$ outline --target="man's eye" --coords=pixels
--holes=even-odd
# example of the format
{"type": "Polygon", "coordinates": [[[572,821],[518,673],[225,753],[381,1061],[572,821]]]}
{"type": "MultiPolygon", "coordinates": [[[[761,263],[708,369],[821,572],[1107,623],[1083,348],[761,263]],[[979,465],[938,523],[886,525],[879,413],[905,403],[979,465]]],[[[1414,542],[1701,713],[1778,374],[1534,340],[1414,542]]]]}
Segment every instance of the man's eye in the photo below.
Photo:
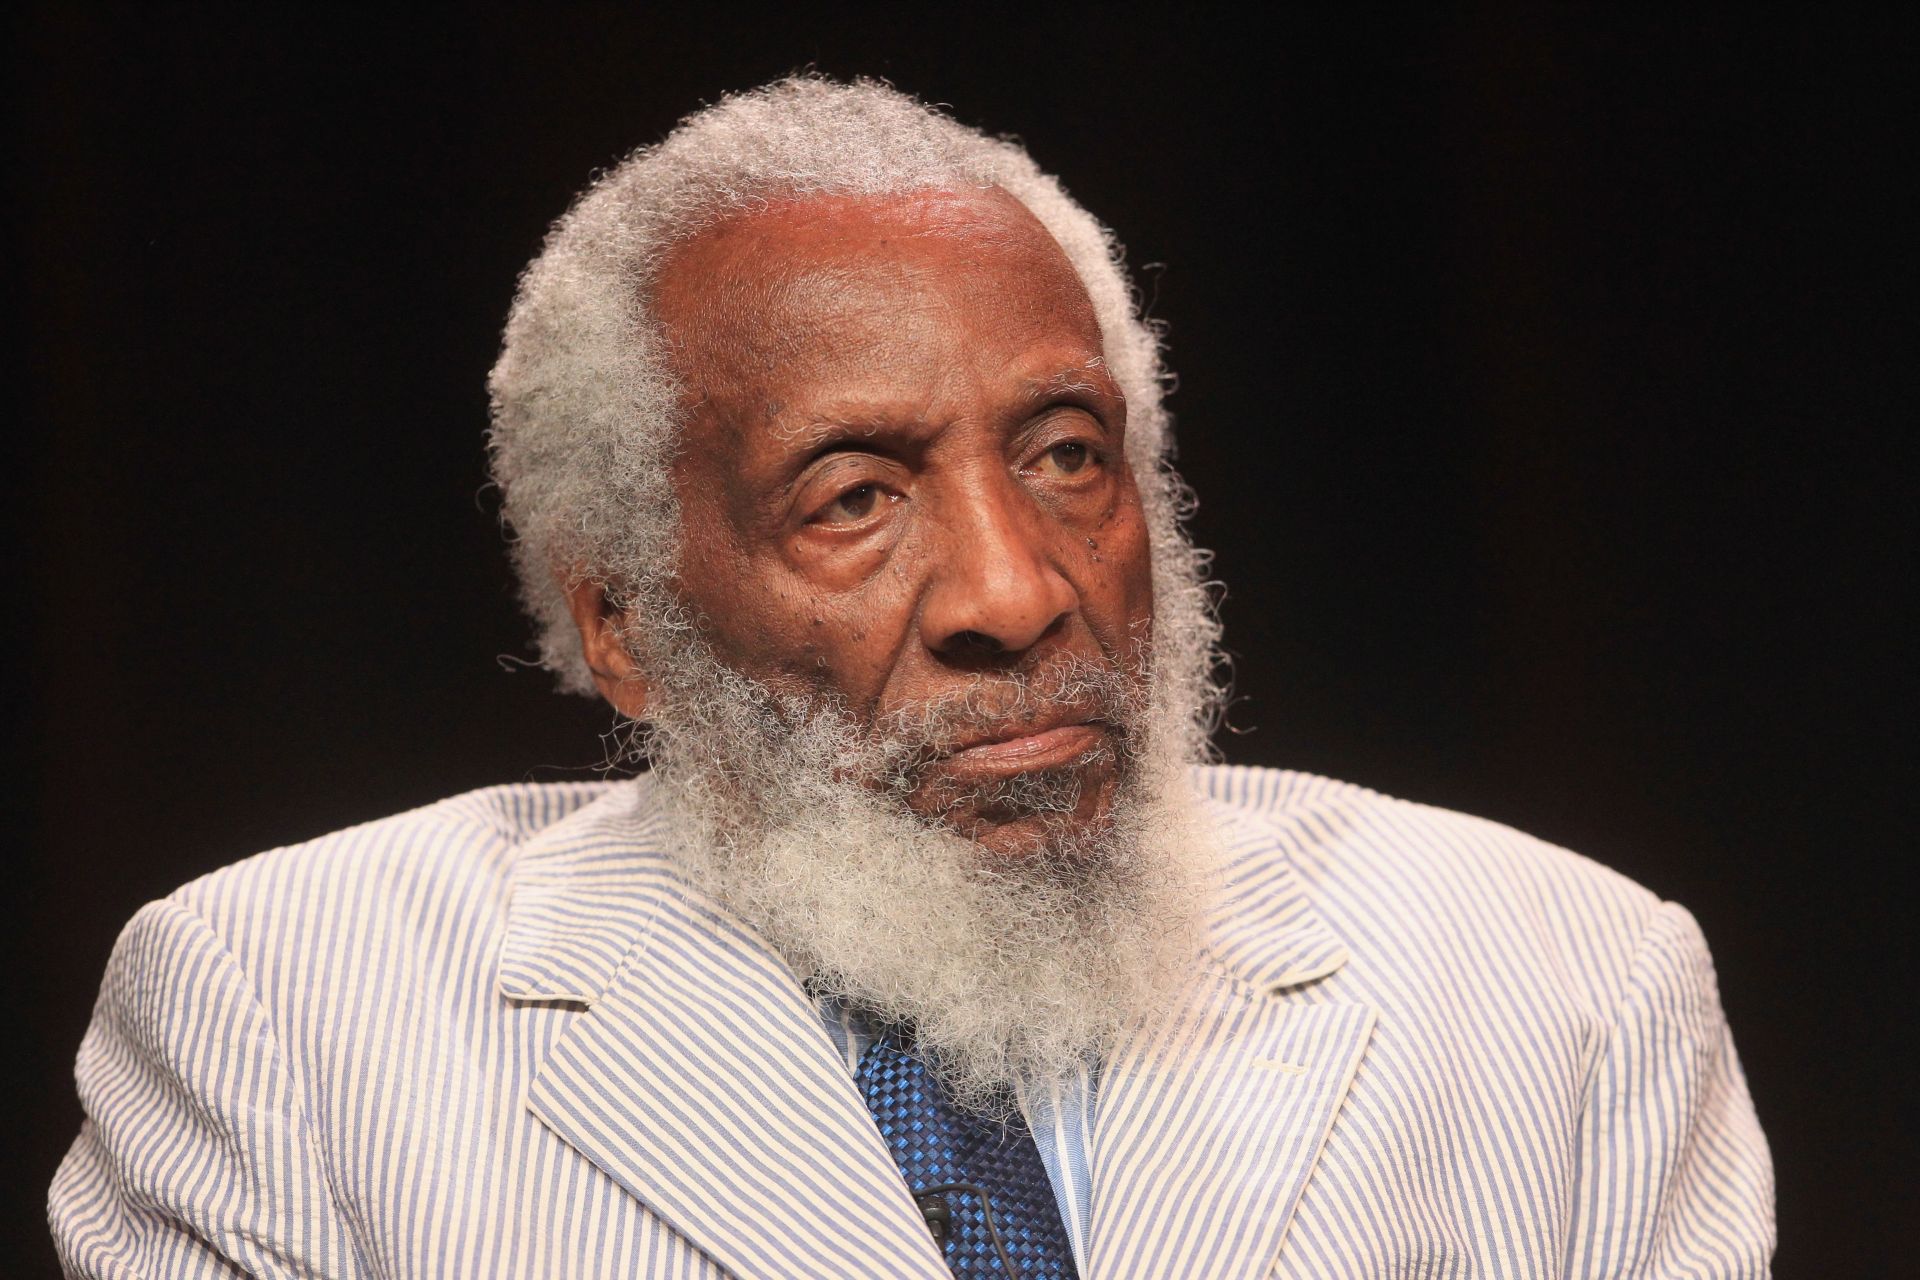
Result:
{"type": "Polygon", "coordinates": [[[1044,456],[1049,466],[1057,473],[1069,475],[1082,471],[1093,458],[1093,451],[1087,444],[1079,442],[1063,442],[1052,447],[1044,456]]]}
{"type": "Polygon", "coordinates": [[[828,521],[853,521],[861,519],[872,513],[880,498],[878,485],[864,484],[844,492],[825,508],[821,516],[828,521]]]}

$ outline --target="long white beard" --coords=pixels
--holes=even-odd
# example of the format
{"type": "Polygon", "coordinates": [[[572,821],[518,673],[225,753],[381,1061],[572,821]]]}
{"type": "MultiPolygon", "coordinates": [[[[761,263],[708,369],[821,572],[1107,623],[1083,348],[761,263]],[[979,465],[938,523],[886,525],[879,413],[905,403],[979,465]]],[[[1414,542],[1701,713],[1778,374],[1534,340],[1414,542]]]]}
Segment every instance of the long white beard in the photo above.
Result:
{"type": "Polygon", "coordinates": [[[654,653],[648,751],[691,878],[764,936],[803,980],[874,1020],[911,1024],[923,1052],[959,1105],[985,1112],[1005,1108],[1009,1090],[1063,1078],[1177,994],[1200,952],[1203,903],[1214,865],[1212,828],[1200,816],[1183,759],[1194,705],[1146,696],[1146,680],[1084,663],[1044,666],[1023,675],[983,677],[966,693],[876,727],[858,725],[830,700],[779,698],[682,637],[668,660],[654,653]],[[917,765],[961,724],[1012,720],[1022,707],[1062,700],[1094,700],[1108,721],[1121,721],[1114,800],[1099,823],[1074,822],[1079,780],[1074,771],[1024,777],[993,799],[1040,817],[1045,847],[1024,857],[1003,857],[906,807],[917,765]]]}

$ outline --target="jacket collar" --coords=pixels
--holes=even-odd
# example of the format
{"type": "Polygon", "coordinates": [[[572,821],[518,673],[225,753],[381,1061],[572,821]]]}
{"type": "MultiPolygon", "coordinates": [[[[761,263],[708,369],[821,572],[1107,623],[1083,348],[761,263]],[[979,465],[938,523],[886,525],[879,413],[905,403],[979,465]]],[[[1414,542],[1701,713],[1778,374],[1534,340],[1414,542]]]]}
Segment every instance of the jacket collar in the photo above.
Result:
{"type": "Polygon", "coordinates": [[[603,994],[646,924],[663,903],[683,899],[690,891],[669,852],[671,845],[669,824],[659,808],[651,777],[616,783],[602,795],[537,833],[518,853],[511,877],[506,930],[496,977],[500,994],[522,1001],[566,1001],[590,1006],[603,994]]]}
{"type": "Polygon", "coordinates": [[[1351,956],[1345,944],[1324,925],[1299,881],[1287,848],[1298,839],[1287,834],[1291,824],[1263,822],[1218,801],[1206,802],[1223,842],[1223,884],[1213,904],[1209,926],[1209,952],[1224,970],[1253,990],[1271,994],[1317,982],[1343,968],[1351,956]]]}

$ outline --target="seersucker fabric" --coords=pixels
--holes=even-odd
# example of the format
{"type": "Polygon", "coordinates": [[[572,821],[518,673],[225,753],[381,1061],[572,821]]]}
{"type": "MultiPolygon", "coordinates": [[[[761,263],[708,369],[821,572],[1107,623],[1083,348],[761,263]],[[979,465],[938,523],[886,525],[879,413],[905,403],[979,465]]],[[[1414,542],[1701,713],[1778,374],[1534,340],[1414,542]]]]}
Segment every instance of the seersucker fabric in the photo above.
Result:
{"type": "MultiPolygon", "coordinates": [[[[493,787],[250,859],[199,879],[137,913],[114,949],[75,1069],[85,1121],[49,1192],[53,1237],[69,1274],[92,1277],[566,1277],[584,1280],[837,1280],[950,1275],[820,1011],[761,937],[687,884],[650,781],[493,787]]],[[[1070,1119],[1032,1117],[1063,1205],[1084,1206],[1083,1280],[1372,1280],[1376,1277],[1754,1277],[1767,1275],[1774,1234],[1772,1167],[1722,1012],[1711,957],[1689,913],[1594,863],[1502,826],[1301,773],[1204,767],[1193,778],[1220,832],[1224,886],[1210,918],[1210,966],[1185,999],[1156,1012],[1099,1064],[1097,1087],[1070,1119]]]]}

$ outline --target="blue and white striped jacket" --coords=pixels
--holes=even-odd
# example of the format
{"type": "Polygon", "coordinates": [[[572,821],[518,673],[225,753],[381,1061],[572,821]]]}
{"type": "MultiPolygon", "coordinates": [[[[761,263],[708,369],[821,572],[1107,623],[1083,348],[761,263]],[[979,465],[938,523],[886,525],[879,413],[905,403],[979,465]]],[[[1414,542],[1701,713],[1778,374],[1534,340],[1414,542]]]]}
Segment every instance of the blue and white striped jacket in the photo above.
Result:
{"type": "MultiPolygon", "coordinates": [[[[945,1277],[942,1263],[815,1007],[764,943],[677,878],[645,779],[636,783],[525,785],[489,789],[237,864],[142,909],[117,944],[77,1067],[87,1122],[51,1190],[52,1229],[71,1274],[104,1277],[945,1277]]],[[[1183,1277],[1764,1276],[1773,1239],[1770,1162],[1722,1015],[1706,946],[1689,914],[1594,864],[1501,827],[1302,774],[1216,767],[1196,775],[1230,842],[1232,885],[1214,913],[1210,968],[1182,1007],[1166,1010],[1104,1064],[1088,1121],[1082,1275],[1089,1280],[1183,1277]]]]}

